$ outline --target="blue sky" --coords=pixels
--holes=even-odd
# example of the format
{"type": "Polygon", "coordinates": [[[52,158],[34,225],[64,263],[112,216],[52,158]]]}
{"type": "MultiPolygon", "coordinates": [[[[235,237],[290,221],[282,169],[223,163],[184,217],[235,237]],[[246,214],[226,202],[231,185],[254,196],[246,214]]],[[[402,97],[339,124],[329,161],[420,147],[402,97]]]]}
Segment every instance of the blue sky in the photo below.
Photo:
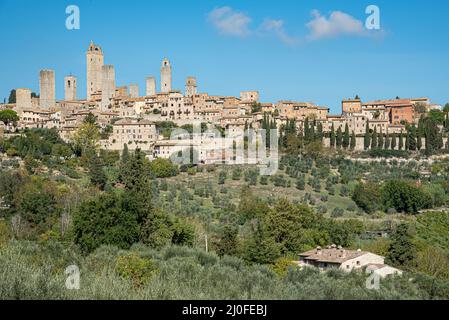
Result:
{"type": "Polygon", "coordinates": [[[360,95],[363,100],[415,96],[428,96],[436,103],[449,102],[449,2],[445,0],[422,1],[388,0],[340,0],[214,1],[210,0],[166,1],[46,0],[0,0],[0,99],[7,97],[11,88],[28,87],[38,92],[38,74],[40,69],[49,68],[56,70],[57,99],[63,98],[63,78],[70,73],[78,77],[78,97],[85,98],[85,53],[91,39],[100,45],[105,53],[105,63],[115,65],[117,85],[138,83],[142,95],[145,89],[145,77],[154,75],[159,79],[160,62],[167,56],[172,62],[174,88],[183,90],[186,76],[197,76],[199,91],[219,95],[238,95],[241,90],[260,90],[262,101],[273,102],[283,99],[313,102],[331,107],[332,112],[340,112],[340,99],[360,95]],[[364,27],[367,16],[364,9],[372,3],[380,8],[381,31],[367,31],[364,27]],[[71,4],[79,5],[81,26],[80,30],[66,30],[66,7],[71,4]]]}

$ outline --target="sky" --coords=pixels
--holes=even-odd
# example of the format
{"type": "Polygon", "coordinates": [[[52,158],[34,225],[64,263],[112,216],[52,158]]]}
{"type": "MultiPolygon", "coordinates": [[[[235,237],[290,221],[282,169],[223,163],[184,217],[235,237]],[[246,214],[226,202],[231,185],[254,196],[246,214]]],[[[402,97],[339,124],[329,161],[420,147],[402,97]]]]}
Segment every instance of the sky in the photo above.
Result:
{"type": "Polygon", "coordinates": [[[198,90],[213,95],[238,95],[241,90],[259,90],[262,102],[276,102],[280,100],[306,101],[329,107],[333,113],[341,112],[341,99],[359,95],[364,101],[399,97],[430,97],[434,103],[444,104],[449,101],[449,2],[445,0],[414,1],[398,0],[278,0],[274,1],[258,0],[223,1],[207,0],[174,1],[134,0],[121,1],[115,0],[0,0],[0,100],[7,98],[11,89],[25,87],[39,92],[39,70],[55,69],[57,99],[64,99],[64,76],[71,74],[78,77],[78,98],[86,98],[86,51],[91,40],[102,47],[105,57],[105,64],[114,64],[117,85],[139,84],[140,94],[145,94],[145,77],[156,76],[159,84],[161,60],[165,57],[170,59],[172,67],[173,89],[184,90],[186,76],[197,77],[198,90]],[[80,30],[66,29],[66,7],[74,4],[80,9],[80,30]],[[378,30],[368,30],[365,25],[368,5],[375,5],[380,9],[380,25],[378,30]]]}

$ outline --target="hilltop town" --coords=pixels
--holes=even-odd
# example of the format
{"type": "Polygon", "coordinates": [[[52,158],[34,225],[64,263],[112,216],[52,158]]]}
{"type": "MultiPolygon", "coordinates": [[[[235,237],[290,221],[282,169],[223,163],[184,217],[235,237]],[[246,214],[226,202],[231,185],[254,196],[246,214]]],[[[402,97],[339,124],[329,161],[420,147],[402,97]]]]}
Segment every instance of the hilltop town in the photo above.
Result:
{"type": "MultiPolygon", "coordinates": [[[[260,101],[259,91],[242,91],[239,97],[213,95],[199,92],[195,76],[186,79],[184,92],[172,89],[172,70],[170,61],[166,58],[162,60],[159,87],[154,76],[147,77],[144,95],[136,84],[117,86],[114,66],[104,64],[105,56],[101,47],[91,42],[86,53],[86,81],[87,85],[86,100],[78,99],[77,78],[72,75],[64,77],[64,88],[65,96],[63,100],[57,100],[55,96],[55,72],[51,70],[42,70],[39,75],[39,96],[24,87],[15,89],[15,102],[0,105],[0,109],[13,109],[17,114],[20,120],[4,129],[11,132],[27,128],[55,128],[65,141],[69,141],[89,113],[93,114],[101,128],[109,133],[101,142],[102,147],[109,150],[122,150],[125,143],[131,151],[138,148],[151,157],[168,157],[179,150],[179,142],[171,141],[169,136],[162,136],[160,128],[161,123],[179,127],[203,123],[210,127],[231,132],[242,132],[249,127],[256,129],[263,128],[267,118],[279,130],[286,127],[289,121],[294,121],[297,132],[304,132],[310,123],[325,136],[336,136],[339,130],[354,137],[352,149],[359,150],[367,149],[363,141],[367,130],[372,134],[375,130],[377,135],[393,137],[407,132],[407,125],[418,124],[419,119],[430,112],[442,110],[442,106],[433,104],[429,98],[402,98],[364,102],[358,97],[341,100],[342,114],[332,115],[329,108],[308,102],[284,101],[273,103],[260,101]]],[[[226,155],[206,154],[202,155],[202,161],[208,163],[223,159],[226,155]]],[[[324,146],[332,146],[332,140],[324,139],[324,146]]],[[[391,148],[399,149],[400,142],[391,148]]]]}
{"type": "Polygon", "coordinates": [[[172,89],[172,68],[169,59],[162,59],[159,85],[154,76],[147,77],[144,95],[136,84],[117,86],[114,66],[105,64],[103,49],[91,42],[86,53],[86,99],[78,99],[78,78],[73,75],[64,77],[64,100],[56,100],[55,71],[46,69],[39,73],[39,93],[27,88],[17,88],[11,91],[9,102],[0,105],[0,299],[257,299],[449,299],[449,142],[449,105],[434,105],[429,98],[401,98],[365,102],[359,96],[341,101],[341,115],[330,114],[330,108],[309,102],[281,101],[273,103],[261,101],[259,91],[241,91],[239,98],[199,93],[196,77],[187,77],[184,92],[172,89]],[[278,161],[273,172],[262,171],[263,158],[249,158],[251,148],[269,152],[268,159],[278,161]],[[81,271],[82,286],[74,290],[65,288],[66,275],[70,270],[81,271]],[[189,163],[177,162],[177,155],[186,151],[189,163]],[[259,134],[254,141],[249,135],[250,131],[259,134]]]}

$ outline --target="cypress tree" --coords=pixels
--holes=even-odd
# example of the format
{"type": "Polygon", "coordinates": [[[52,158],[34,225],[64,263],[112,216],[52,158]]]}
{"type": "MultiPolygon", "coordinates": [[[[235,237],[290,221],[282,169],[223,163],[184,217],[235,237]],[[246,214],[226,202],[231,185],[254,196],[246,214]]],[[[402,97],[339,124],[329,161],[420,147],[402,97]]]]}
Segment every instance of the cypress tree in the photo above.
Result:
{"type": "Polygon", "coordinates": [[[374,127],[374,132],[373,130],[371,145],[371,149],[376,149],[378,145],[377,134],[377,129],[378,128],[374,127]]]}
{"type": "Polygon", "coordinates": [[[355,150],[356,144],[356,136],[354,131],[353,131],[351,136],[350,145],[350,149],[351,151],[355,150]]]}
{"type": "Polygon", "coordinates": [[[350,138],[349,127],[347,123],[346,122],[345,129],[345,130],[342,143],[343,148],[346,149],[349,147],[350,142],[350,138]]]}
{"type": "Polygon", "coordinates": [[[381,129],[378,139],[378,148],[381,149],[384,147],[384,139],[382,129],[381,129]]]}
{"type": "Polygon", "coordinates": [[[335,147],[336,142],[336,138],[334,124],[332,124],[332,126],[330,134],[330,147],[333,148],[335,147]]]}
{"type": "Polygon", "coordinates": [[[391,150],[395,150],[396,148],[396,135],[397,134],[393,133],[391,139],[391,141],[390,146],[391,150]]]}
{"type": "Polygon", "coordinates": [[[340,126],[337,130],[336,140],[336,144],[337,148],[341,148],[342,144],[343,135],[341,127],[340,126]]]}
{"type": "Polygon", "coordinates": [[[367,120],[365,133],[364,140],[364,150],[368,150],[370,146],[371,138],[369,128],[369,123],[367,120]]]}
{"type": "Polygon", "coordinates": [[[402,130],[399,135],[398,148],[400,150],[402,150],[404,147],[403,137],[402,130]]]}
{"type": "Polygon", "coordinates": [[[390,148],[390,138],[388,133],[386,133],[384,144],[384,149],[387,150],[390,148]]]}
{"type": "Polygon", "coordinates": [[[416,134],[416,128],[414,125],[409,129],[408,144],[408,149],[414,151],[417,149],[416,134]]]}

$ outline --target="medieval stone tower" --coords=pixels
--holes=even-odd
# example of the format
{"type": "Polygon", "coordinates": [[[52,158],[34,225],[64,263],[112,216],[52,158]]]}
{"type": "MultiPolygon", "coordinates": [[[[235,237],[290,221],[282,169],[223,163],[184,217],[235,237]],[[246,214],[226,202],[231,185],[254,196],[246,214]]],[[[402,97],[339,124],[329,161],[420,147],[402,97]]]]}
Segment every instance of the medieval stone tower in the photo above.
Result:
{"type": "Polygon", "coordinates": [[[197,93],[197,85],[196,78],[194,77],[188,77],[186,81],[185,94],[185,96],[190,97],[195,96],[197,93]]]}
{"type": "Polygon", "coordinates": [[[19,88],[17,89],[16,90],[16,107],[19,113],[25,109],[31,109],[32,107],[31,90],[27,88],[19,88]]]}
{"type": "Polygon", "coordinates": [[[139,86],[136,84],[130,84],[129,87],[129,94],[131,98],[138,98],[139,96],[139,86]]]}
{"type": "Polygon", "coordinates": [[[48,110],[55,107],[56,103],[55,96],[55,74],[53,70],[40,70],[40,108],[48,110]]]}
{"type": "Polygon", "coordinates": [[[152,96],[156,95],[156,79],[153,77],[148,77],[146,80],[146,96],[152,96]]]}
{"type": "Polygon", "coordinates": [[[88,50],[86,54],[87,68],[87,81],[86,85],[87,89],[87,100],[91,100],[92,95],[97,91],[101,90],[102,82],[102,68],[104,64],[104,58],[101,47],[97,46],[91,41],[88,50]]]}
{"type": "Polygon", "coordinates": [[[101,89],[102,93],[101,108],[103,111],[108,109],[110,104],[111,104],[111,100],[114,96],[116,87],[115,82],[115,71],[114,66],[110,65],[104,65],[102,68],[102,80],[101,89]]]}
{"type": "Polygon", "coordinates": [[[65,84],[65,100],[68,101],[74,101],[76,100],[77,90],[77,81],[76,77],[72,76],[66,76],[64,80],[65,84]]]}
{"type": "Polygon", "coordinates": [[[171,73],[171,66],[169,61],[166,57],[162,62],[161,71],[161,92],[166,93],[171,91],[171,82],[172,78],[171,73]]]}

